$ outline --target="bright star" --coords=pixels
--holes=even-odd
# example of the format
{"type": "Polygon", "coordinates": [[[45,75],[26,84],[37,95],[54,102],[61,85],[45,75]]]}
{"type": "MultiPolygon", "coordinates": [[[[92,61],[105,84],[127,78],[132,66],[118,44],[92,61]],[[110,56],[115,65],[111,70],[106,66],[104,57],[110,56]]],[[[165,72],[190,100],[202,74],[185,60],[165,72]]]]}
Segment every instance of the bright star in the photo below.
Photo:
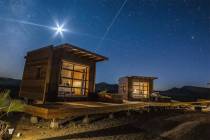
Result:
{"type": "Polygon", "coordinates": [[[54,35],[54,36],[61,35],[59,36],[63,37],[63,32],[69,31],[68,30],[64,28],[64,23],[60,25],[57,21],[56,23],[56,27],[55,27],[52,29],[56,31],[54,35]]]}

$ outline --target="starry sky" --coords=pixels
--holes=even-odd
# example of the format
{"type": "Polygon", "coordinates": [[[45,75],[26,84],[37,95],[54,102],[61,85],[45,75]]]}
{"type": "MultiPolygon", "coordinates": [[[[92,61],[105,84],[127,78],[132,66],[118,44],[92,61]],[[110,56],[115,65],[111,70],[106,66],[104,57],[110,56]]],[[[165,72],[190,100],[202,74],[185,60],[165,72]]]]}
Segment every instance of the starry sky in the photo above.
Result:
{"type": "Polygon", "coordinates": [[[24,57],[27,51],[46,46],[52,44],[56,45],[64,43],[68,43],[76,45],[82,48],[90,50],[109,57],[108,61],[97,63],[97,82],[117,83],[119,77],[130,75],[155,76],[159,78],[155,83],[155,89],[161,90],[173,87],[180,87],[184,85],[205,86],[210,82],[210,0],[58,0],[0,0],[0,76],[5,77],[17,78],[21,79],[24,65],[24,57]],[[55,35],[55,31],[47,27],[56,27],[56,23],[62,25],[67,31],[63,33],[63,37],[59,34],[55,35]]]}

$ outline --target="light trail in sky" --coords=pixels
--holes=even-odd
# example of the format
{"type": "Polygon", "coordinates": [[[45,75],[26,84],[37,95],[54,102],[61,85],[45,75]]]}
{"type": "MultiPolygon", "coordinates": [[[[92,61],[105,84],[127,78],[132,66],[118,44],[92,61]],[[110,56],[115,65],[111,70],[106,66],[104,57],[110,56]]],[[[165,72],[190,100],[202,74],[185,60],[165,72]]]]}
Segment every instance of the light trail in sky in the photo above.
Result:
{"type": "MultiPolygon", "coordinates": [[[[90,34],[86,33],[76,32],[72,32],[71,30],[71,33],[76,35],[89,37],[95,39],[101,40],[102,38],[102,37],[90,34]]],[[[103,39],[109,41],[118,42],[119,44],[119,41],[108,38],[103,39]]]]}
{"type": "Polygon", "coordinates": [[[115,42],[120,43],[117,41],[112,39],[100,37],[100,36],[93,35],[91,34],[78,32],[74,32],[64,28],[64,22],[63,24],[59,24],[56,20],[56,26],[52,27],[54,26],[49,26],[36,23],[28,21],[22,20],[13,19],[9,18],[0,18],[0,20],[7,21],[7,22],[11,22],[23,24],[32,26],[39,27],[47,29],[54,30],[55,32],[56,33],[52,36],[54,37],[58,35],[59,34],[62,38],[63,36],[63,32],[67,32],[75,35],[82,36],[90,37],[91,38],[101,40],[103,38],[103,40],[106,40],[115,42]]]}
{"type": "Polygon", "coordinates": [[[31,22],[27,21],[14,19],[6,18],[0,18],[0,20],[4,20],[5,21],[19,23],[29,25],[40,27],[50,29],[52,29],[56,27],[52,27],[44,25],[31,22]]]}
{"type": "Polygon", "coordinates": [[[124,0],[124,1],[121,6],[117,12],[109,25],[106,30],[98,44],[98,46],[96,48],[95,52],[97,52],[100,48],[102,44],[109,32],[111,28],[120,14],[125,5],[126,5],[127,1],[128,0],[124,0]]]}

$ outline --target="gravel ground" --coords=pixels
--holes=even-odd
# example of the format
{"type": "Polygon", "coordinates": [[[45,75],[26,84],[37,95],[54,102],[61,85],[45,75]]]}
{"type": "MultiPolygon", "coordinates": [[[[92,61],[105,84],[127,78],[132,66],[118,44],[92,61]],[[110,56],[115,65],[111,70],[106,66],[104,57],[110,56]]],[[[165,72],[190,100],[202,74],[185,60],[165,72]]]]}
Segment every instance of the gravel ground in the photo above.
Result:
{"type": "Polygon", "coordinates": [[[58,129],[49,129],[49,122],[42,120],[40,120],[38,124],[32,125],[29,120],[29,117],[25,117],[18,115],[11,115],[9,120],[14,124],[16,123],[16,127],[15,132],[12,139],[17,140],[34,140],[38,139],[47,140],[58,140],[69,139],[76,140],[81,139],[86,140],[129,140],[192,140],[209,140],[210,134],[210,113],[173,113],[169,112],[161,113],[140,113],[132,112],[132,116],[127,116],[123,112],[115,114],[114,119],[109,119],[107,115],[94,116],[90,116],[91,120],[90,124],[82,124],[81,118],[71,121],[58,129]],[[21,133],[20,138],[16,137],[17,133],[21,133]]]}

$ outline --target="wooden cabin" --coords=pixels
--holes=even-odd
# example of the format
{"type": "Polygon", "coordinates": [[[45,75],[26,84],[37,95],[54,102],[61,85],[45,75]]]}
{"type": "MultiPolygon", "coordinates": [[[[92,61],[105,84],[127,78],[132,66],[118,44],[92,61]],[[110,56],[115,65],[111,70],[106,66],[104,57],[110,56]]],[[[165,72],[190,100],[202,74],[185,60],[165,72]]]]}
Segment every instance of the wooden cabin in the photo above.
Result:
{"type": "Polygon", "coordinates": [[[65,44],[61,45],[55,46],[50,46],[42,48],[32,51],[28,52],[25,58],[26,60],[21,85],[19,96],[29,100],[31,100],[43,103],[45,102],[62,101],[67,101],[88,100],[95,91],[96,62],[107,60],[108,58],[89,51],[83,49],[70,44],[65,44]]]}
{"type": "Polygon", "coordinates": [[[121,77],[119,80],[119,94],[122,94],[124,100],[128,100],[132,101],[132,100],[136,101],[140,100],[144,101],[149,100],[150,96],[153,91],[153,81],[158,78],[154,77],[150,77],[136,76],[128,76],[126,77],[121,77]]]}

